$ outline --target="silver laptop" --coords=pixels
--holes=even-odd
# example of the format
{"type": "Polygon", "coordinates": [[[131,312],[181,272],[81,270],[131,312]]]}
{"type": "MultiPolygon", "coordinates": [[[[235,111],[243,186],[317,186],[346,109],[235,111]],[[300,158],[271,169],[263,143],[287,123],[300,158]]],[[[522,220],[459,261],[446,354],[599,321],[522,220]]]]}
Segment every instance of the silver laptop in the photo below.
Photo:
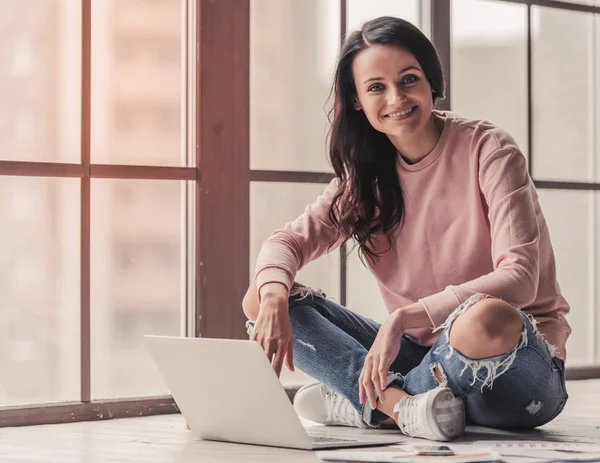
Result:
{"type": "Polygon", "coordinates": [[[203,439],[301,449],[313,449],[387,445],[404,441],[400,434],[349,437],[331,433],[337,428],[316,427],[324,432],[308,433],[297,416],[289,399],[261,346],[254,341],[156,336],[145,336],[147,346],[173,397],[193,432],[203,439]]]}

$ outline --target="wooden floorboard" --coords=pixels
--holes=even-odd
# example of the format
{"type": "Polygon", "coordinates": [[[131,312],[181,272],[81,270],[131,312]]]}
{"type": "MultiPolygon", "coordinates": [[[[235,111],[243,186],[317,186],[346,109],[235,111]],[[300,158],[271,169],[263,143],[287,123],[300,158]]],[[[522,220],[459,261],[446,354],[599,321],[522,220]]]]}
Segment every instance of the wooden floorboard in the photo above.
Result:
{"type": "MultiPolygon", "coordinates": [[[[314,452],[289,450],[265,447],[200,441],[185,429],[185,420],[180,414],[148,417],[120,419],[116,420],[0,429],[0,463],[17,462],[90,463],[113,461],[125,463],[170,462],[186,463],[190,462],[294,462],[303,463],[320,461],[314,452]]],[[[497,433],[488,429],[469,428],[462,441],[501,439],[536,439],[600,443],[600,380],[570,381],[568,387],[570,398],[563,414],[553,422],[538,430],[528,433],[497,433]]],[[[371,431],[343,428],[343,432],[349,435],[371,431]]],[[[510,462],[517,460],[505,459],[510,462]]]]}

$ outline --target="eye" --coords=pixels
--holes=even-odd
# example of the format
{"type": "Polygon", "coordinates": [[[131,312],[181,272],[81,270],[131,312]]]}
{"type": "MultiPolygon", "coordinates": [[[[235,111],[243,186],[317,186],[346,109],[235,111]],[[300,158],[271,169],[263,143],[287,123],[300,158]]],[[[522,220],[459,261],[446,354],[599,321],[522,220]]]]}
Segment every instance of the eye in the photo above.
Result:
{"type": "Polygon", "coordinates": [[[383,85],[379,83],[377,83],[370,86],[367,91],[369,92],[376,91],[374,92],[379,91],[383,89],[383,85]]]}
{"type": "Polygon", "coordinates": [[[416,75],[412,74],[408,74],[410,75],[406,75],[402,80],[402,83],[405,84],[412,84],[416,83],[419,79],[416,75]]]}

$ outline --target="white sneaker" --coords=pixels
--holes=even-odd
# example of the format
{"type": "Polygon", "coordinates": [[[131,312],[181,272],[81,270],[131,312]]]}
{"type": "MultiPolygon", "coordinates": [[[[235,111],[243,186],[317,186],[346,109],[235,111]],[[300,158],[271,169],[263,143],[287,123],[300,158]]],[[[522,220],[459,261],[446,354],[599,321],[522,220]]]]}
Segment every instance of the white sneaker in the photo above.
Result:
{"type": "Polygon", "coordinates": [[[453,395],[450,389],[445,387],[438,387],[430,391],[401,399],[394,407],[394,412],[398,413],[397,423],[402,433],[409,436],[441,441],[448,441],[462,434],[465,428],[465,414],[463,401],[453,395]]]}
{"type": "Polygon", "coordinates": [[[360,414],[345,397],[335,391],[324,383],[315,383],[301,387],[294,397],[294,409],[299,416],[318,423],[335,426],[344,426],[364,428],[366,427],[363,422],[360,414]]]}

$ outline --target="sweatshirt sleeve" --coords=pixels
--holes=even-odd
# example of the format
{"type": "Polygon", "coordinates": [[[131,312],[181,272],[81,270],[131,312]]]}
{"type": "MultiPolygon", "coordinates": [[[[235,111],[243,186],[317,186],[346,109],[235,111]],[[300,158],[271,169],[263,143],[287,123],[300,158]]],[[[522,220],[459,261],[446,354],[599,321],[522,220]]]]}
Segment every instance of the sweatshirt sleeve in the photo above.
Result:
{"type": "Polygon", "coordinates": [[[493,271],[463,284],[446,286],[445,290],[431,296],[420,299],[435,327],[441,325],[453,311],[475,293],[482,293],[500,298],[520,308],[527,306],[535,300],[537,294],[539,277],[539,229],[536,212],[534,186],[529,176],[525,158],[513,142],[495,149],[489,154],[481,154],[479,161],[479,185],[488,207],[488,216],[490,227],[492,249],[493,271]]]}
{"type": "Polygon", "coordinates": [[[322,194],[295,220],[286,224],[284,228],[276,230],[263,244],[258,255],[255,270],[255,275],[259,298],[261,287],[270,282],[278,282],[284,284],[289,293],[297,273],[302,267],[326,253],[339,247],[346,237],[342,232],[336,241],[337,228],[329,218],[329,209],[339,185],[338,179],[333,179],[322,194]]]}

